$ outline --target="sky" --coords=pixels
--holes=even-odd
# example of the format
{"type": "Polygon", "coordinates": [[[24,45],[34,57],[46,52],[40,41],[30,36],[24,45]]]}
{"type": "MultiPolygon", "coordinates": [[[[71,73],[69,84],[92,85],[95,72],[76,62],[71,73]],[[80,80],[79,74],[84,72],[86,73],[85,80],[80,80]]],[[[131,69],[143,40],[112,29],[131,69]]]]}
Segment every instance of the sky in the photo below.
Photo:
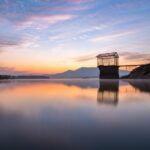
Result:
{"type": "Polygon", "coordinates": [[[96,55],[107,52],[118,52],[120,57],[120,64],[130,64],[149,63],[150,61],[150,0],[0,0],[0,73],[3,74],[51,74],[61,72],[68,70],[73,70],[82,67],[96,67],[96,55]]]}

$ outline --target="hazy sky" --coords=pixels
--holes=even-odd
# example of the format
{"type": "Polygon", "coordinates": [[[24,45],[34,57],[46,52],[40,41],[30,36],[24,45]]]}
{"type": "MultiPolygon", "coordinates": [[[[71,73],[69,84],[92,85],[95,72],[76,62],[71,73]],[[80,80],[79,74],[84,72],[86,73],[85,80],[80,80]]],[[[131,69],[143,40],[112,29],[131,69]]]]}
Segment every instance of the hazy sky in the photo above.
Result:
{"type": "Polygon", "coordinates": [[[70,69],[75,69],[81,67],[92,67],[96,66],[96,60],[95,56],[99,53],[117,51],[120,55],[120,63],[125,64],[142,63],[149,62],[150,58],[150,0],[0,0],[0,73],[50,73],[61,72],[70,69]]]}

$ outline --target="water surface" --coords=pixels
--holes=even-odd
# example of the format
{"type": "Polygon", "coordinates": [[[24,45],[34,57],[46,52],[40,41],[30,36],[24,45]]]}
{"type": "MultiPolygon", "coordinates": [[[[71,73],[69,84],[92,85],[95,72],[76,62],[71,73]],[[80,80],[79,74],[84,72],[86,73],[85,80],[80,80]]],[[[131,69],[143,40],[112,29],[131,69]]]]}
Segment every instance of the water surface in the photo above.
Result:
{"type": "Polygon", "coordinates": [[[10,80],[0,81],[0,148],[3,149],[61,149],[91,150],[110,149],[150,149],[150,141],[149,143],[150,135],[150,80],[128,80],[124,81],[120,80],[108,80],[88,79],[63,79],[61,80],[10,80]]]}

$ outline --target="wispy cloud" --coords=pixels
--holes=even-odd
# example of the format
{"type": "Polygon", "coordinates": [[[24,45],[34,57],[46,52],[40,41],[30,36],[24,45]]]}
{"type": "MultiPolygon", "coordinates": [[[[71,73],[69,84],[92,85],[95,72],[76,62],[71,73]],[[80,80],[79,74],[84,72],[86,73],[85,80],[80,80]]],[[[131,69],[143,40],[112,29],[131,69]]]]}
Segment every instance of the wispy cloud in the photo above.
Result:
{"type": "Polygon", "coordinates": [[[23,39],[20,37],[10,35],[6,36],[7,35],[4,36],[0,35],[0,47],[13,46],[19,45],[23,43],[23,39]]]}
{"type": "Polygon", "coordinates": [[[137,52],[133,52],[123,51],[125,52],[121,52],[119,53],[120,57],[124,57],[122,58],[128,61],[133,61],[139,63],[139,62],[150,63],[150,53],[143,53],[137,52]]]}
{"type": "Polygon", "coordinates": [[[64,15],[48,15],[42,16],[44,15],[40,16],[28,16],[28,18],[27,18],[21,22],[18,22],[16,25],[17,27],[22,28],[31,28],[29,27],[40,28],[38,29],[43,28],[47,28],[49,25],[54,24],[60,22],[69,20],[73,18],[73,15],[66,14],[64,15]]]}
{"type": "MultiPolygon", "coordinates": [[[[123,52],[119,52],[119,54],[121,61],[124,60],[124,62],[127,62],[127,64],[132,63],[136,64],[143,63],[143,64],[146,63],[150,63],[150,53],[145,53],[135,52],[125,51],[121,51],[123,52]]],[[[95,53],[93,53],[86,55],[74,58],[73,59],[74,61],[79,62],[84,62],[89,61],[96,60],[96,56],[100,53],[102,52],[97,53],[99,52],[95,53]]]]}
{"type": "Polygon", "coordinates": [[[72,59],[77,62],[81,62],[90,61],[96,59],[96,56],[99,54],[97,53],[91,53],[91,54],[80,56],[72,59]]]}
{"type": "Polygon", "coordinates": [[[27,49],[33,47],[31,48],[35,48],[39,47],[39,45],[38,40],[40,38],[35,36],[31,37],[21,37],[14,35],[2,36],[1,34],[0,39],[0,52],[3,53],[1,52],[5,53],[4,52],[13,50],[15,51],[16,49],[18,53],[19,51],[17,50],[27,49]]]}
{"type": "Polygon", "coordinates": [[[54,0],[47,0],[43,1],[39,0],[34,0],[22,1],[14,0],[13,2],[9,0],[5,1],[6,0],[2,0],[0,3],[0,18],[6,20],[10,21],[13,26],[13,24],[16,25],[19,29],[19,27],[24,29],[29,28],[35,29],[46,28],[50,25],[69,20],[73,18],[76,16],[76,12],[87,10],[89,6],[87,5],[82,5],[80,4],[85,4],[91,1],[91,0],[84,1],[78,0],[77,1],[71,0],[56,1],[54,0]]]}
{"type": "Polygon", "coordinates": [[[72,59],[75,60],[77,62],[81,62],[88,61],[96,59],[96,57],[92,55],[86,55],[88,56],[83,56],[76,58],[72,59]]]}
{"type": "Polygon", "coordinates": [[[132,34],[136,32],[137,31],[133,30],[131,31],[125,31],[121,32],[120,30],[120,33],[112,33],[108,35],[100,36],[99,36],[90,40],[93,42],[105,42],[109,41],[109,42],[114,40],[118,38],[120,38],[126,36],[130,34],[132,34]]]}
{"type": "MultiPolygon", "coordinates": [[[[116,11],[117,10],[122,10],[123,9],[125,11],[133,10],[133,9],[141,7],[139,8],[141,8],[145,7],[145,3],[143,2],[146,0],[142,1],[135,1],[137,2],[131,1],[121,1],[117,3],[115,3],[110,7],[116,11]]],[[[150,4],[149,0],[148,2],[147,0],[146,2],[150,4]]]]}
{"type": "Polygon", "coordinates": [[[5,75],[21,75],[30,74],[27,72],[23,71],[19,71],[12,67],[0,67],[1,76],[2,74],[5,75]]]}

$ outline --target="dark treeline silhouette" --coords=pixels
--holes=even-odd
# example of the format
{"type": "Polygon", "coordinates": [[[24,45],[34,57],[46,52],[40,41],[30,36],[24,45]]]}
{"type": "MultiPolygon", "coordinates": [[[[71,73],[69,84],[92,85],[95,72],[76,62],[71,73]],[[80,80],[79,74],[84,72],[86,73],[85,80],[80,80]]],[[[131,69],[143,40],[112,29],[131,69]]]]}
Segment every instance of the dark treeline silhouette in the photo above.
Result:
{"type": "Polygon", "coordinates": [[[18,76],[4,75],[0,75],[0,80],[7,79],[48,79],[49,77],[50,76],[38,75],[22,75],[18,76]]]}
{"type": "Polygon", "coordinates": [[[0,79],[10,79],[12,77],[9,75],[0,75],[0,79]]]}

